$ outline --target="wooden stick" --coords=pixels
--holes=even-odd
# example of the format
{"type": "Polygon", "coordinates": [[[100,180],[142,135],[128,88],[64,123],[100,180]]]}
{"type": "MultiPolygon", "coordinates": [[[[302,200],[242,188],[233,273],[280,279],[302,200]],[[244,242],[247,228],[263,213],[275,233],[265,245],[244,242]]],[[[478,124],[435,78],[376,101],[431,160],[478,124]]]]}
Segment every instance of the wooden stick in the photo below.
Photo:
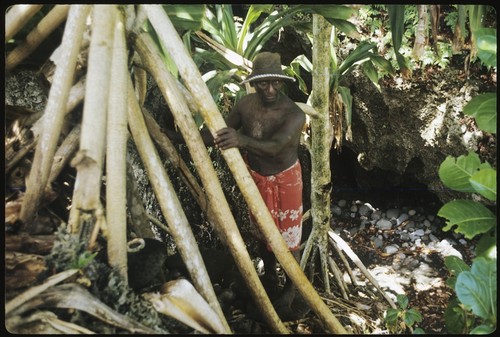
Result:
{"type": "Polygon", "coordinates": [[[346,242],[338,235],[332,231],[329,231],[328,234],[332,240],[334,240],[339,246],[349,257],[356,265],[367,278],[380,292],[387,301],[388,301],[392,308],[396,308],[395,304],[392,300],[381,288],[376,280],[367,269],[356,254],[352,250],[346,242]]]}

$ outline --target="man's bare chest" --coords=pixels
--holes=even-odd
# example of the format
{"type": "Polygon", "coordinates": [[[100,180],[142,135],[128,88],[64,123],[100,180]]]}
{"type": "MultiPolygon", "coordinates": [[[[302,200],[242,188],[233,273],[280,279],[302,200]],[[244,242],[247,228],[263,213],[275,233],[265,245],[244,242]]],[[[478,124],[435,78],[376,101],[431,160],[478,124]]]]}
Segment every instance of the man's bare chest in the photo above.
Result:
{"type": "Polygon", "coordinates": [[[273,113],[263,113],[247,114],[243,119],[243,129],[244,133],[254,138],[261,139],[270,139],[277,130],[283,125],[285,118],[282,113],[273,113]]]}

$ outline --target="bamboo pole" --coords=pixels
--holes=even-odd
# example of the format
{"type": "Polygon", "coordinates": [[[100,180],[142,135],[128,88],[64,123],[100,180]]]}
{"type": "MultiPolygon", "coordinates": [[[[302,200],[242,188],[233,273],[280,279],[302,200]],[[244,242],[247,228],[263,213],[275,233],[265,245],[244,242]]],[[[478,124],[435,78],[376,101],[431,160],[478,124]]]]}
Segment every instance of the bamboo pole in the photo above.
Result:
{"type": "Polygon", "coordinates": [[[109,237],[107,241],[108,262],[110,266],[116,267],[121,276],[128,282],[127,267],[127,224],[126,201],[126,190],[127,186],[126,171],[127,137],[128,137],[127,120],[127,78],[129,74],[127,66],[127,55],[124,24],[122,14],[115,8],[114,42],[111,69],[110,91],[108,106],[106,164],[106,215],[109,233],[109,237]]]}
{"type": "Polygon", "coordinates": [[[54,77],[54,82],[51,88],[47,104],[43,118],[43,126],[37,146],[32,167],[27,184],[27,190],[23,202],[20,217],[23,223],[23,229],[31,229],[34,214],[38,207],[49,177],[54,155],[63,123],[66,111],[69,92],[71,88],[76,64],[85,25],[85,21],[89,10],[88,6],[74,5],[70,10],[68,17],[68,25],[64,32],[63,38],[61,43],[64,57],[61,58],[60,63],[56,69],[54,77]]]}
{"type": "Polygon", "coordinates": [[[216,173],[199,131],[193,132],[197,128],[191,113],[183,96],[178,89],[178,84],[160,60],[150,37],[143,33],[136,40],[136,49],[142,57],[143,61],[151,71],[166,100],[175,116],[177,123],[189,148],[194,162],[203,184],[206,190],[212,211],[216,219],[215,224],[223,226],[216,231],[224,233],[223,239],[228,245],[247,284],[257,304],[266,313],[265,317],[275,332],[284,333],[289,332],[279,318],[270,301],[259,279],[229,207],[216,173]]]}
{"type": "Polygon", "coordinates": [[[6,42],[12,38],[16,33],[20,31],[25,24],[44,6],[42,5],[35,5],[31,4],[29,5],[15,5],[11,6],[5,16],[5,40],[6,42]]]}
{"type": "Polygon", "coordinates": [[[68,223],[72,233],[78,233],[80,225],[80,212],[95,212],[100,206],[100,194],[102,182],[102,168],[105,151],[108,98],[110,82],[110,70],[113,41],[114,24],[113,5],[94,5],[93,10],[92,35],[90,44],[83,116],[82,121],[82,133],[80,141],[80,149],[71,163],[77,170],[73,196],[73,203],[68,223]]]}
{"type": "Polygon", "coordinates": [[[169,225],[170,231],[176,242],[178,251],[183,259],[197,289],[217,313],[229,333],[230,329],[216,296],[198,247],[189,223],[183,211],[182,206],[168,177],[165,170],[147,130],[134,90],[131,80],[128,78],[128,120],[131,132],[140,156],[149,175],[150,180],[161,209],[169,225]]]}
{"type": "Polygon", "coordinates": [[[68,5],[56,5],[39,23],[27,36],[24,42],[7,55],[6,62],[6,72],[9,72],[28,56],[66,19],[70,6],[68,5]]]}
{"type": "MultiPolygon", "coordinates": [[[[272,218],[248,170],[238,149],[233,148],[222,151],[222,153],[251,211],[257,219],[259,228],[266,238],[278,260],[308,303],[325,324],[332,333],[347,333],[343,327],[317,293],[290,252],[283,238],[276,227],[272,218]]],[[[169,52],[177,66],[180,74],[195,100],[199,102],[204,119],[213,135],[226,125],[202,78],[200,73],[167,15],[159,5],[145,5],[144,8],[163,45],[169,52]]]]}

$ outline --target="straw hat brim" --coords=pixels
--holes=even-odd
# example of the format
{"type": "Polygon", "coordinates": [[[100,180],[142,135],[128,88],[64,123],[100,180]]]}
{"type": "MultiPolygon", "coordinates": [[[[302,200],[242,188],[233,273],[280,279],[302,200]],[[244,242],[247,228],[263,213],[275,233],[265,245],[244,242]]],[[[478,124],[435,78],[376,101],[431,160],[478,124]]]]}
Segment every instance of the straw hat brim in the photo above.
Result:
{"type": "Polygon", "coordinates": [[[241,82],[239,83],[242,84],[258,80],[261,80],[269,78],[278,78],[286,80],[291,80],[289,81],[295,82],[295,78],[281,74],[260,74],[258,75],[250,76],[241,82]]]}

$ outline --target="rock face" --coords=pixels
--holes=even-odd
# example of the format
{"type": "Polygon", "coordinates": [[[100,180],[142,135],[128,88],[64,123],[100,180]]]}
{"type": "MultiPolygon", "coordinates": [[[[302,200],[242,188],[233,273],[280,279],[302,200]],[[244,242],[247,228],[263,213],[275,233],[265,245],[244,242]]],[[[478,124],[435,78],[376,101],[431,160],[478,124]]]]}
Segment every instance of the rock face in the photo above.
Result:
{"type": "MultiPolygon", "coordinates": [[[[457,70],[450,70],[442,74],[448,78],[433,78],[413,80],[406,80],[395,78],[389,81],[381,81],[381,92],[362,74],[354,71],[342,85],[349,87],[353,96],[352,133],[354,139],[343,142],[343,147],[347,147],[355,154],[357,161],[355,167],[357,184],[361,187],[377,187],[373,184],[400,185],[410,177],[425,185],[444,202],[456,197],[464,198],[463,194],[454,193],[443,186],[438,175],[439,166],[448,155],[457,156],[463,155],[470,151],[477,151],[480,143],[485,141],[485,135],[475,125],[472,119],[462,113],[464,107],[480,90],[478,81],[468,80],[459,80],[457,70]]],[[[488,135],[490,152],[496,153],[496,139],[488,135]]]]}

